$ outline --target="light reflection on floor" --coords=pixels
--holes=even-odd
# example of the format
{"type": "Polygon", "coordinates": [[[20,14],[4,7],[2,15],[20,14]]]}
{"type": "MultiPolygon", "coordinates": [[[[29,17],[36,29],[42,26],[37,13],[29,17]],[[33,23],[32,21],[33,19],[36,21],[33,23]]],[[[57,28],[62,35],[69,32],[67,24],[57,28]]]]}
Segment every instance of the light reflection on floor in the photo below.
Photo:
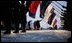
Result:
{"type": "Polygon", "coordinates": [[[22,33],[20,29],[19,33],[13,33],[14,30],[10,32],[12,33],[8,35],[4,35],[2,30],[1,33],[1,41],[4,42],[4,41],[7,42],[28,42],[26,41],[31,42],[67,42],[67,40],[70,36],[71,38],[71,31],[63,30],[27,30],[26,33],[22,33]],[[6,39],[8,40],[5,40],[6,39]]]}

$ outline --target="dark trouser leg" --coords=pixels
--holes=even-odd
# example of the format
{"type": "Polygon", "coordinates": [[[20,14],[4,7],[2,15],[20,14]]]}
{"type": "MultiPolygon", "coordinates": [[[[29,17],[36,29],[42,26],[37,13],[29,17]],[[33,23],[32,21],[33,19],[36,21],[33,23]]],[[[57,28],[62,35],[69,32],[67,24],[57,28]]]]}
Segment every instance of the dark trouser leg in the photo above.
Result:
{"type": "Polygon", "coordinates": [[[31,30],[30,25],[30,23],[28,23],[29,27],[30,31],[31,30]]]}
{"type": "Polygon", "coordinates": [[[39,21],[37,21],[33,24],[36,26],[34,26],[36,30],[39,30],[40,26],[39,21]]]}
{"type": "Polygon", "coordinates": [[[26,21],[24,20],[25,21],[21,23],[22,25],[22,32],[26,32],[25,25],[26,27],[26,21]]]}
{"type": "Polygon", "coordinates": [[[34,30],[36,30],[36,22],[34,22],[34,30]]]}
{"type": "Polygon", "coordinates": [[[15,23],[15,31],[12,33],[18,33],[19,31],[19,24],[17,23],[15,23]]]}
{"type": "Polygon", "coordinates": [[[37,30],[39,30],[40,26],[41,25],[37,25],[37,30]]]}
{"type": "Polygon", "coordinates": [[[18,33],[19,31],[19,20],[17,18],[15,21],[15,31],[12,33],[18,33]]]}
{"type": "Polygon", "coordinates": [[[26,17],[24,18],[23,16],[22,20],[21,24],[22,24],[21,28],[22,26],[22,32],[26,32],[26,28],[25,30],[26,24],[26,17]]]}
{"type": "Polygon", "coordinates": [[[11,23],[9,19],[7,19],[3,22],[5,22],[6,32],[5,30],[4,34],[10,34],[11,32],[11,27],[10,23],[11,23]]]}

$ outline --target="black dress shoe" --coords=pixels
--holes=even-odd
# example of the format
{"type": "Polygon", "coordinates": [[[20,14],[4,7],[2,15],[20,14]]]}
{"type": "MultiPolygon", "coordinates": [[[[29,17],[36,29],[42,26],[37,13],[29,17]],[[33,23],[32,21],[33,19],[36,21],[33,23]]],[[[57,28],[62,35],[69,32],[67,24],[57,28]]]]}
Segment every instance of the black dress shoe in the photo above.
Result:
{"type": "Polygon", "coordinates": [[[5,34],[10,34],[12,33],[7,31],[5,32],[3,33],[5,34]]]}
{"type": "Polygon", "coordinates": [[[12,33],[19,33],[19,31],[15,31],[12,33]]]}

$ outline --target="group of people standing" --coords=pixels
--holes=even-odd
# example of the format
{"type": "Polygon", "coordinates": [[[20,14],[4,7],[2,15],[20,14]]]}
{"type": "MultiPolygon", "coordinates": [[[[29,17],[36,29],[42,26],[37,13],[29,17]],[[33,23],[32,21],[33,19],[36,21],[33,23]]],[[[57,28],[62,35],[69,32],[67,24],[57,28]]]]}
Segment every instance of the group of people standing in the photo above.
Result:
{"type": "MultiPolygon", "coordinates": [[[[25,26],[26,27],[26,23],[28,22],[26,21],[26,14],[29,11],[29,16],[31,16],[32,18],[35,18],[35,13],[36,13],[36,10],[39,4],[41,4],[41,6],[47,5],[45,6],[45,9],[43,10],[43,9],[41,9],[41,12],[43,12],[44,13],[44,11],[46,9],[46,6],[48,6],[51,3],[47,1],[47,3],[45,3],[46,1],[42,2],[42,1],[21,1],[19,2],[19,1],[3,1],[1,2],[1,7],[3,8],[1,9],[2,13],[1,13],[1,21],[3,21],[6,29],[6,31],[4,32],[4,34],[10,34],[11,33],[11,23],[14,23],[15,24],[15,31],[13,33],[19,33],[19,23],[21,23],[21,29],[22,29],[22,32],[26,32],[25,26]],[[43,3],[44,3],[44,4],[43,3]],[[48,3],[48,4],[47,4],[48,3]]],[[[37,28],[38,31],[38,28],[40,27],[40,24],[39,23],[40,21],[37,21],[34,23],[35,25],[34,27],[37,28]]],[[[42,8],[44,8],[42,7],[42,8]]],[[[41,14],[40,15],[41,16],[41,14]]],[[[42,14],[43,15],[43,14],[42,14]]]]}
{"type": "Polygon", "coordinates": [[[21,1],[21,3],[18,2],[20,1],[2,1],[1,5],[2,3],[1,7],[2,7],[1,11],[2,9],[1,18],[4,23],[6,30],[4,33],[5,34],[10,34],[11,32],[11,22],[15,24],[15,31],[12,33],[18,33],[19,31],[19,23],[21,23],[22,32],[26,32],[25,26],[26,24],[26,14],[28,10],[29,4],[31,2],[27,1],[21,1]],[[25,6],[24,4],[25,2],[25,6]]]}

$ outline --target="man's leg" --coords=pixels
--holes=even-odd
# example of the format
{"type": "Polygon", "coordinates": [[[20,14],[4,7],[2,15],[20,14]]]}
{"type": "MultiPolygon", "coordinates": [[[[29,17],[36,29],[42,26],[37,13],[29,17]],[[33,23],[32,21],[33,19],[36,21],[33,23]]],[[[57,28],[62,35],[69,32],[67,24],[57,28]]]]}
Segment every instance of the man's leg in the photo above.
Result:
{"type": "Polygon", "coordinates": [[[26,17],[24,18],[22,18],[22,23],[21,21],[22,27],[21,25],[22,29],[22,32],[26,32],[26,28],[25,30],[26,24],[26,17]]]}
{"type": "Polygon", "coordinates": [[[15,31],[12,33],[18,33],[19,31],[19,18],[18,14],[19,16],[18,12],[19,11],[15,12],[14,17],[15,27],[15,31]]]}
{"type": "Polygon", "coordinates": [[[19,33],[19,24],[17,19],[15,22],[15,31],[12,33],[19,33]]]}
{"type": "Polygon", "coordinates": [[[12,33],[19,33],[19,11],[17,7],[18,7],[18,5],[15,9],[14,13],[14,17],[15,27],[15,31],[12,33]]]}
{"type": "Polygon", "coordinates": [[[5,34],[10,34],[11,33],[11,29],[10,20],[5,20],[5,24],[6,30],[4,33],[5,34]]]}

